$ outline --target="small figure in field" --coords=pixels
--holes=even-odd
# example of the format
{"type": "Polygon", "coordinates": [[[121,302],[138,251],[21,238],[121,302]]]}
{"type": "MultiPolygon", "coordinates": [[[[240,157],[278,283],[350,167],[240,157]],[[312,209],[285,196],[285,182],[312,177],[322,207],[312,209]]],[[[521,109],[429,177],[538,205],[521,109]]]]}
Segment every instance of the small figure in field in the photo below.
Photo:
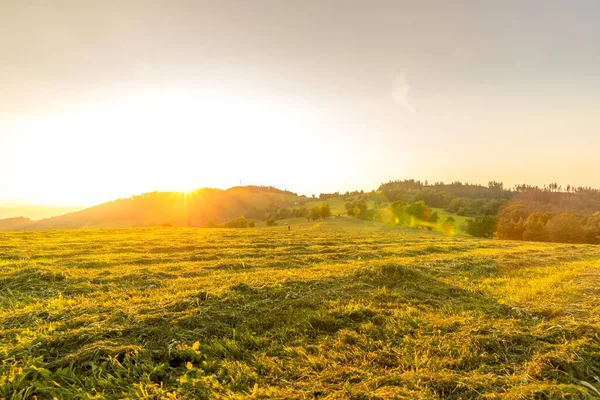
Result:
{"type": "Polygon", "coordinates": [[[288,226],[288,231],[291,231],[291,227],[289,223],[288,226]]]}

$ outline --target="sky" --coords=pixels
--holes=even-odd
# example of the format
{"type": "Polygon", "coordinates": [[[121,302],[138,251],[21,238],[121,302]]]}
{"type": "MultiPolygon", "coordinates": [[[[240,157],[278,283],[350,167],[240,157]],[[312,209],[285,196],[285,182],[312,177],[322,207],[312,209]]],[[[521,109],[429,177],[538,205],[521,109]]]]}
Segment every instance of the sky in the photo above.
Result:
{"type": "Polygon", "coordinates": [[[433,181],[463,181],[486,184],[490,180],[503,181],[506,185],[556,183],[600,187],[600,15],[600,2],[583,0],[396,1],[348,0],[88,1],[0,0],[0,202],[84,206],[156,190],[184,191],[202,187],[225,188],[241,184],[271,185],[305,194],[361,189],[370,190],[389,180],[411,178],[433,181]]]}

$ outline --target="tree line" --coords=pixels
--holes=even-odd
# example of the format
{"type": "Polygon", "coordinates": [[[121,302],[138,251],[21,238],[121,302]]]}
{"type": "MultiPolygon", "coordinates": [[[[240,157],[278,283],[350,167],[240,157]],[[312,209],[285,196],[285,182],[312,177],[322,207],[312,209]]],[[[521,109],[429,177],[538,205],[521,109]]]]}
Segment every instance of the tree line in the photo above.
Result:
{"type": "MultiPolygon", "coordinates": [[[[546,241],[572,243],[600,243],[600,190],[587,187],[563,186],[553,183],[541,187],[529,185],[516,185],[512,188],[506,189],[502,182],[490,181],[487,186],[458,182],[447,184],[440,182],[430,183],[411,179],[393,181],[380,185],[379,190],[384,194],[389,205],[380,209],[375,205],[374,209],[367,208],[365,200],[370,194],[368,193],[345,205],[349,216],[366,219],[382,219],[381,216],[391,213],[399,225],[418,226],[431,229],[427,215],[427,207],[443,208],[447,212],[470,217],[460,228],[468,234],[479,237],[519,240],[546,241]]],[[[451,231],[455,221],[444,221],[443,230],[451,231]]]]}
{"type": "MultiPolygon", "coordinates": [[[[277,220],[280,219],[294,217],[304,217],[309,221],[316,221],[320,219],[326,219],[332,215],[330,204],[326,203],[318,206],[314,206],[309,210],[303,207],[297,209],[281,208],[278,213],[269,215],[265,222],[266,226],[278,226],[277,220]]],[[[224,222],[220,224],[216,224],[212,219],[207,222],[206,227],[211,228],[240,228],[255,227],[255,221],[248,221],[245,216],[241,216],[234,219],[224,222]]]]}
{"type": "Polygon", "coordinates": [[[561,186],[556,183],[551,183],[541,187],[532,185],[522,184],[516,185],[512,188],[505,188],[503,182],[490,181],[487,186],[456,181],[448,184],[441,182],[429,183],[411,179],[400,181],[393,181],[380,185],[379,189],[389,202],[400,200],[407,202],[422,200],[431,207],[443,208],[447,211],[460,215],[469,216],[497,215],[500,209],[512,201],[517,201],[526,204],[532,211],[549,212],[556,214],[566,212],[581,217],[592,214],[600,209],[600,190],[589,187],[570,185],[561,186]]]}
{"type": "Polygon", "coordinates": [[[554,214],[550,212],[532,212],[524,203],[516,202],[508,205],[502,209],[497,218],[496,237],[499,239],[522,240],[548,242],[600,244],[600,212],[596,212],[590,215],[579,217],[570,213],[564,213],[554,214]]]}

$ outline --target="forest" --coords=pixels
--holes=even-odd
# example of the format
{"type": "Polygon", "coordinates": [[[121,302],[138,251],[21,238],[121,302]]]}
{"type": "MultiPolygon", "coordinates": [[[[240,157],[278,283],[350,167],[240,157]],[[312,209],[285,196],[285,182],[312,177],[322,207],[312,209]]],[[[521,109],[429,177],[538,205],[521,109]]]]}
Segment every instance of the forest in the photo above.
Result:
{"type": "MultiPolygon", "coordinates": [[[[395,217],[398,224],[407,225],[427,226],[427,222],[438,222],[427,207],[442,208],[446,211],[461,216],[469,216],[462,230],[474,236],[502,239],[573,243],[600,244],[600,190],[589,187],[562,186],[552,183],[541,187],[524,184],[516,185],[512,188],[505,188],[502,182],[490,181],[487,186],[456,181],[449,184],[438,182],[432,184],[412,179],[392,181],[379,186],[378,191],[360,195],[365,200],[374,199],[376,205],[381,204],[378,194],[382,193],[389,204],[385,209],[395,217]],[[407,216],[416,219],[417,223],[408,221],[407,216]]],[[[348,214],[365,219],[377,218],[381,221],[386,212],[376,211],[355,213],[356,205],[348,205],[353,210],[348,214]]],[[[446,221],[450,224],[454,221],[446,221]]]]}

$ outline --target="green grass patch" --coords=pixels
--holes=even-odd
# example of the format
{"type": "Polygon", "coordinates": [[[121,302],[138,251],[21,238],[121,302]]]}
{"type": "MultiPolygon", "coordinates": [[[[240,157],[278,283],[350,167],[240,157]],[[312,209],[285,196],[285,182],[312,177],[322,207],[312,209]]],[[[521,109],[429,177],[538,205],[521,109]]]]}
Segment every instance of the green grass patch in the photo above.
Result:
{"type": "Polygon", "coordinates": [[[432,208],[432,212],[437,212],[440,218],[436,228],[437,231],[443,232],[441,225],[445,221],[447,217],[451,217],[455,219],[455,224],[457,234],[468,235],[460,228],[467,222],[465,221],[471,217],[460,216],[454,213],[450,213],[446,211],[442,208],[432,208]]]}

